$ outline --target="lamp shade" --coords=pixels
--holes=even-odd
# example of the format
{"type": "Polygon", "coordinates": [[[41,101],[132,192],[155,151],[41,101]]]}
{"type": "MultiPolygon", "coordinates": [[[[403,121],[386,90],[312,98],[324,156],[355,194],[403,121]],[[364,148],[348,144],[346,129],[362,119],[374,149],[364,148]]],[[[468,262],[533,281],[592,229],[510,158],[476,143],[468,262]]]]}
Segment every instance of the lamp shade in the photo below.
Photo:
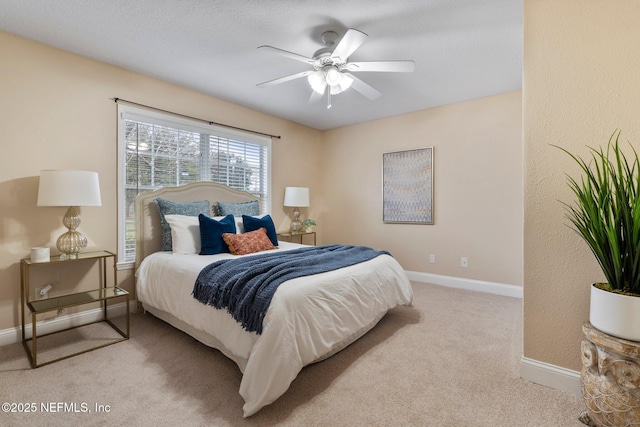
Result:
{"type": "Polygon", "coordinates": [[[286,187],[285,189],[284,206],[293,207],[309,207],[309,189],[304,187],[286,187]]]}
{"type": "Polygon", "coordinates": [[[38,194],[37,206],[101,206],[101,200],[98,173],[90,171],[68,170],[41,170],[38,194]]]}

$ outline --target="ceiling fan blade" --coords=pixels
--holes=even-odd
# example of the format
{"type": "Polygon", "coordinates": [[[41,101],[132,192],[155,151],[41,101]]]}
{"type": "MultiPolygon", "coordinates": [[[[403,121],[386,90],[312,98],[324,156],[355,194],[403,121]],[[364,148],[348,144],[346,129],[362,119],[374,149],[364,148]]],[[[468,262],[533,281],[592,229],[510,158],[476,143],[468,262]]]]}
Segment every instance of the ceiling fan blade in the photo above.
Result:
{"type": "Polygon", "coordinates": [[[348,75],[354,80],[351,85],[351,89],[352,88],[366,97],[371,100],[375,100],[382,95],[380,92],[363,81],[351,74],[348,75]]]}
{"type": "Polygon", "coordinates": [[[346,69],[351,72],[413,72],[415,69],[415,62],[410,60],[403,60],[399,61],[382,61],[360,62],[356,62],[348,63],[345,68],[346,69]]]}
{"type": "Polygon", "coordinates": [[[270,46],[263,45],[265,46],[260,46],[257,48],[266,51],[270,51],[289,58],[306,63],[313,66],[317,62],[313,59],[291,52],[281,49],[270,46]]]}
{"type": "Polygon", "coordinates": [[[287,76],[268,81],[261,83],[257,84],[258,87],[266,87],[283,83],[300,78],[305,77],[315,72],[315,70],[306,71],[287,76]]]}
{"type": "Polygon", "coordinates": [[[336,47],[331,55],[333,57],[338,57],[344,61],[359,47],[363,44],[366,39],[367,39],[368,35],[358,30],[353,29],[349,29],[342,38],[336,47]]]}

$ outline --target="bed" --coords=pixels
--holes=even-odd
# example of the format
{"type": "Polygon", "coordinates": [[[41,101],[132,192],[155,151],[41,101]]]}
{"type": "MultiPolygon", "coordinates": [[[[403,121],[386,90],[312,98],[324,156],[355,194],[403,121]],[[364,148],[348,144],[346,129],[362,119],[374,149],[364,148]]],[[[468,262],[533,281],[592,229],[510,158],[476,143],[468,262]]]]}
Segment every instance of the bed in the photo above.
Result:
{"type": "Polygon", "coordinates": [[[243,415],[249,417],[284,394],[304,366],[323,360],[341,350],[373,328],[389,309],[399,305],[412,305],[413,295],[409,280],[399,263],[390,255],[380,255],[362,263],[314,275],[287,280],[278,287],[264,316],[262,334],[247,331],[225,309],[215,309],[196,300],[192,294],[195,281],[203,268],[217,260],[260,256],[265,253],[280,253],[304,247],[296,243],[280,242],[277,249],[246,255],[219,254],[215,255],[186,254],[163,250],[162,231],[156,200],[160,198],[179,203],[208,200],[213,206],[217,202],[236,204],[259,200],[249,193],[238,191],[217,183],[201,182],[178,187],[166,188],[140,195],[136,201],[136,295],[144,310],[188,334],[206,345],[217,349],[236,363],[243,375],[239,392],[244,400],[243,415]]]}

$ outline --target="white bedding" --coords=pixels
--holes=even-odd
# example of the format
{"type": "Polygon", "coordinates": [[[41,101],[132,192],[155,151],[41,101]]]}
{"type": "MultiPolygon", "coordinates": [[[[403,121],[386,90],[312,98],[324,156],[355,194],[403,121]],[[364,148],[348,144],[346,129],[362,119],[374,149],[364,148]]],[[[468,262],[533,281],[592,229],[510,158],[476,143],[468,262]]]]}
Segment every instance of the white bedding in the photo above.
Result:
{"type": "MultiPolygon", "coordinates": [[[[196,278],[203,267],[219,259],[235,257],[229,254],[203,256],[157,252],[145,258],[137,271],[137,297],[146,309],[154,313],[160,311],[179,319],[177,326],[209,345],[216,347],[237,363],[243,374],[239,392],[246,402],[243,408],[245,418],[250,416],[282,395],[304,366],[327,357],[343,348],[373,327],[388,310],[398,305],[412,305],[413,294],[408,278],[399,263],[390,256],[384,255],[360,264],[325,273],[290,280],[282,284],[275,293],[263,322],[263,331],[261,335],[244,330],[227,312],[199,303],[191,294],[196,278]],[[213,336],[213,340],[203,340],[199,336],[213,336]]],[[[302,245],[280,241],[280,251],[296,248],[302,245]]]]}

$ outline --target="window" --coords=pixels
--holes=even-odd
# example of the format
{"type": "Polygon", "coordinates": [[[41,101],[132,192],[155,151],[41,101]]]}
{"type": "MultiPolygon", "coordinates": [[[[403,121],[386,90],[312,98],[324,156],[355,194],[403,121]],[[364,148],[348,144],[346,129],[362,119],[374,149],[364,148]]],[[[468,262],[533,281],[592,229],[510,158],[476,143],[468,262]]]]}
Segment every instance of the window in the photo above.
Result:
{"type": "Polygon", "coordinates": [[[177,186],[199,181],[211,181],[225,184],[235,189],[247,191],[259,197],[263,211],[269,212],[270,162],[270,139],[252,134],[149,111],[119,104],[118,109],[118,147],[119,169],[118,189],[119,209],[119,263],[132,263],[135,259],[135,200],[138,194],[169,186],[177,186]]]}

